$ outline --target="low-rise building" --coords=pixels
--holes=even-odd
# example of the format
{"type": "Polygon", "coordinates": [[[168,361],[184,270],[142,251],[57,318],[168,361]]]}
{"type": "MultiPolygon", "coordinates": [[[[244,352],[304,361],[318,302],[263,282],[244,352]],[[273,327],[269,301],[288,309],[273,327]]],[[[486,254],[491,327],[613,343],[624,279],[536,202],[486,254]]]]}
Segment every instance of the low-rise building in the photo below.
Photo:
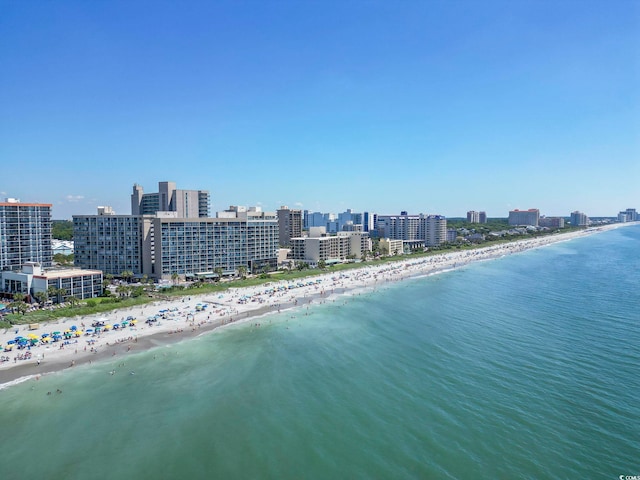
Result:
{"type": "Polygon", "coordinates": [[[340,232],[334,236],[327,235],[325,227],[314,227],[310,229],[309,237],[300,237],[291,239],[291,251],[289,255],[290,259],[307,262],[312,265],[317,265],[320,260],[329,263],[336,263],[341,262],[350,258],[361,258],[364,251],[371,252],[371,241],[367,232],[340,232]]]}
{"type": "Polygon", "coordinates": [[[385,238],[379,239],[379,248],[380,252],[384,255],[399,255],[404,253],[404,244],[403,240],[385,238]]]}
{"type": "Polygon", "coordinates": [[[52,302],[66,302],[72,296],[81,300],[100,296],[103,291],[103,276],[101,271],[77,269],[54,269],[44,270],[40,264],[35,262],[29,262],[23,266],[21,271],[7,271],[0,273],[1,285],[2,292],[7,294],[22,293],[33,297],[39,292],[53,293],[52,302]]]}

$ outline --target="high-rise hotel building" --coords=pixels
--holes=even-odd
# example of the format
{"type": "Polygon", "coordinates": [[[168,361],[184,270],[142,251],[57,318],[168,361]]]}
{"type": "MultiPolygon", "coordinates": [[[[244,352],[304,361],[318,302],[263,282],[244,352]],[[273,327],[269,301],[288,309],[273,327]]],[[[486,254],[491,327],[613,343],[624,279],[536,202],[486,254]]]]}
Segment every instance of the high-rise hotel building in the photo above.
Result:
{"type": "Polygon", "coordinates": [[[510,226],[538,226],[540,214],[538,209],[519,210],[517,209],[509,212],[508,222],[510,226]]]}
{"type": "Polygon", "coordinates": [[[297,238],[302,236],[302,227],[303,225],[302,210],[290,209],[286,206],[282,206],[277,211],[277,216],[279,228],[279,242],[282,247],[286,247],[290,246],[292,238],[297,238]]]}
{"type": "Polygon", "coordinates": [[[158,192],[152,193],[144,193],[143,188],[139,185],[135,184],[133,187],[133,192],[131,196],[131,215],[153,215],[159,212],[166,212],[170,211],[177,212],[178,218],[204,218],[209,217],[210,198],[208,191],[200,190],[188,190],[176,189],[176,182],[159,182],[158,187],[158,192]]]}
{"type": "Polygon", "coordinates": [[[154,215],[133,215],[129,216],[109,215],[73,216],[74,232],[75,264],[83,268],[98,269],[107,274],[119,275],[127,269],[137,275],[147,275],[152,278],[170,279],[174,273],[184,277],[213,276],[219,268],[226,275],[237,273],[241,266],[252,272],[259,272],[265,267],[275,267],[277,262],[278,240],[278,224],[276,213],[263,212],[256,208],[233,207],[214,218],[179,218],[176,212],[159,211],[154,215]]]}
{"type": "Polygon", "coordinates": [[[570,213],[570,221],[572,226],[588,226],[590,222],[588,216],[585,214],[579,211],[575,211],[570,213]]]}
{"type": "Polygon", "coordinates": [[[23,203],[15,199],[8,199],[4,202],[0,202],[0,270],[17,270],[24,264],[28,262],[36,262],[45,267],[50,267],[52,262],[51,211],[51,204],[23,203]]]}
{"type": "Polygon", "coordinates": [[[447,222],[445,217],[441,215],[409,215],[404,211],[399,215],[378,215],[377,219],[378,235],[382,238],[386,238],[394,240],[401,240],[408,242],[424,241],[426,246],[437,246],[447,241],[447,222]]]}

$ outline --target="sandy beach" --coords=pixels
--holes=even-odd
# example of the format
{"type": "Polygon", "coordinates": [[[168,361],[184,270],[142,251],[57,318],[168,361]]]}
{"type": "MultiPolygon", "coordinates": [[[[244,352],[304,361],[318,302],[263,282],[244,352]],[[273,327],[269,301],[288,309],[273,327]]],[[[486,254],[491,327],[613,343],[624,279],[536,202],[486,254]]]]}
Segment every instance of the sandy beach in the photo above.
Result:
{"type": "Polygon", "coordinates": [[[488,260],[616,228],[627,224],[616,224],[583,231],[557,234],[468,250],[449,252],[431,256],[381,264],[287,281],[283,280],[254,287],[233,288],[221,293],[181,297],[171,301],[161,301],[145,305],[89,316],[67,318],[40,324],[37,330],[29,330],[29,325],[18,325],[0,332],[0,345],[5,346],[17,336],[28,338],[30,334],[40,339],[46,334],[60,333],[62,340],[20,349],[15,345],[11,351],[0,352],[0,387],[83,364],[98,362],[105,359],[124,358],[133,353],[194,337],[226,325],[250,321],[257,323],[260,316],[289,309],[335,300],[336,296],[351,293],[359,289],[372,288],[407,278],[432,274],[464,266],[472,262],[488,260]],[[97,332],[95,325],[99,322],[111,328],[97,332]]]}

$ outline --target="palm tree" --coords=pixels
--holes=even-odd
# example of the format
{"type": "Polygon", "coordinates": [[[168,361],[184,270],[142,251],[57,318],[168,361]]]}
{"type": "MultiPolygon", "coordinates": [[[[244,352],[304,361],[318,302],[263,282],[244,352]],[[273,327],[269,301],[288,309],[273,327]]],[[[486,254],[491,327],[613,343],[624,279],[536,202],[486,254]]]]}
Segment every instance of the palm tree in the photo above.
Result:
{"type": "Polygon", "coordinates": [[[64,298],[67,294],[67,290],[63,288],[59,288],[58,290],[57,288],[57,292],[59,296],[59,300],[57,301],[64,300],[64,298]]]}
{"type": "Polygon", "coordinates": [[[25,293],[17,292],[18,293],[14,293],[12,297],[14,302],[24,302],[27,296],[25,293]]]}
{"type": "Polygon", "coordinates": [[[223,274],[223,270],[221,267],[217,267],[214,270],[215,275],[216,273],[216,282],[219,282],[221,279],[223,274]]]}
{"type": "Polygon", "coordinates": [[[129,282],[130,284],[131,279],[133,276],[133,272],[129,270],[124,270],[121,274],[122,278],[126,280],[128,284],[129,282]]]}
{"type": "Polygon", "coordinates": [[[39,304],[45,304],[47,301],[49,297],[48,292],[44,291],[39,291],[34,294],[35,297],[39,304]]]}
{"type": "Polygon", "coordinates": [[[23,301],[15,301],[10,305],[14,308],[20,313],[25,314],[28,308],[28,305],[23,301]]]}
{"type": "Polygon", "coordinates": [[[247,271],[247,267],[243,265],[242,265],[238,267],[238,274],[242,280],[246,278],[247,271]]]}

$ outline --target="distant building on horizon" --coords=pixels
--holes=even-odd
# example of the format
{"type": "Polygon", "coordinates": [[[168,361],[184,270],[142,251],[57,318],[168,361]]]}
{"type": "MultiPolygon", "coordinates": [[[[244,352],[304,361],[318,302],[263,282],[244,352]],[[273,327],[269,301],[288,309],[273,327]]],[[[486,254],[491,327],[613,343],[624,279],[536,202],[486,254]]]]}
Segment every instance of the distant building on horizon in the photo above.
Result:
{"type": "Polygon", "coordinates": [[[468,211],[467,214],[467,222],[472,223],[480,223],[480,219],[479,212],[475,211],[468,211]]]}
{"type": "Polygon", "coordinates": [[[564,228],[565,224],[565,220],[564,217],[548,217],[544,216],[539,219],[539,227],[556,228],[564,228]]]}
{"type": "Polygon", "coordinates": [[[585,214],[579,211],[575,211],[570,214],[570,222],[572,226],[588,226],[590,222],[589,217],[585,214]]]}
{"type": "Polygon", "coordinates": [[[178,218],[204,218],[209,217],[210,199],[209,192],[202,190],[186,190],[176,189],[176,183],[167,181],[158,183],[158,192],[154,193],[144,193],[142,188],[139,184],[134,184],[131,199],[131,215],[153,215],[159,212],[165,212],[170,211],[177,212],[178,218]]]}
{"type": "Polygon", "coordinates": [[[539,209],[535,209],[521,210],[516,209],[509,212],[509,217],[508,222],[510,226],[533,226],[537,227],[539,224],[539,209]]]}
{"type": "Polygon", "coordinates": [[[486,224],[487,222],[487,216],[485,211],[468,211],[467,214],[467,222],[469,223],[473,223],[486,224]]]}
{"type": "Polygon", "coordinates": [[[640,217],[637,212],[635,208],[628,208],[624,211],[620,212],[620,214],[624,214],[625,218],[626,218],[625,222],[632,222],[640,220],[640,217]]]}
{"type": "Polygon", "coordinates": [[[29,262],[36,262],[45,267],[50,267],[52,263],[52,233],[51,210],[52,204],[30,203],[23,203],[16,199],[7,198],[5,202],[0,202],[0,270],[16,270],[29,262]]]}
{"type": "Polygon", "coordinates": [[[624,211],[619,212],[619,213],[617,218],[619,222],[633,222],[638,221],[640,220],[640,216],[637,212],[635,208],[629,208],[624,211]]]}

